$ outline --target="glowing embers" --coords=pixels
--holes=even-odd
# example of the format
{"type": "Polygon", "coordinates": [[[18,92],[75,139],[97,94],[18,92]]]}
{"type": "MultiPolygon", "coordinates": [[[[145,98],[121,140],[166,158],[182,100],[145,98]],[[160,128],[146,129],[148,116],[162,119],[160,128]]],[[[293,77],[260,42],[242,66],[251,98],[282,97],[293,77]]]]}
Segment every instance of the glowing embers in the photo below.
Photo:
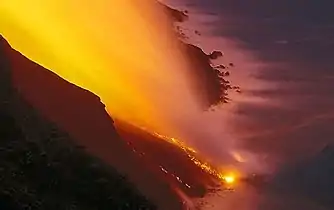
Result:
{"type": "Polygon", "coordinates": [[[235,180],[235,176],[225,176],[223,175],[216,169],[208,163],[204,161],[203,161],[196,157],[197,153],[196,152],[193,148],[187,146],[182,142],[181,141],[176,139],[177,138],[171,138],[155,132],[152,134],[157,137],[167,141],[177,146],[183,150],[187,155],[190,160],[196,165],[200,168],[207,173],[212,175],[221,181],[223,181],[225,183],[232,184],[235,180]]]}
{"type": "Polygon", "coordinates": [[[162,171],[166,174],[169,174],[170,175],[180,183],[184,185],[188,188],[189,188],[190,190],[191,186],[183,181],[182,180],[181,178],[172,173],[169,173],[164,167],[160,166],[159,166],[161,170],[162,171]]]}
{"type": "MultiPolygon", "coordinates": [[[[238,173],[234,171],[234,173],[230,172],[222,172],[208,163],[198,158],[198,154],[195,149],[191,148],[186,145],[181,141],[175,138],[170,137],[160,134],[156,132],[151,132],[147,129],[142,127],[140,129],[158,138],[166,141],[178,147],[183,150],[188,157],[194,164],[207,173],[213,176],[224,184],[226,184],[230,186],[236,182],[237,180],[237,175],[238,173]]],[[[167,170],[160,166],[160,168],[163,172],[168,173],[167,170]]],[[[179,181],[180,183],[179,179],[175,178],[179,181]]]]}

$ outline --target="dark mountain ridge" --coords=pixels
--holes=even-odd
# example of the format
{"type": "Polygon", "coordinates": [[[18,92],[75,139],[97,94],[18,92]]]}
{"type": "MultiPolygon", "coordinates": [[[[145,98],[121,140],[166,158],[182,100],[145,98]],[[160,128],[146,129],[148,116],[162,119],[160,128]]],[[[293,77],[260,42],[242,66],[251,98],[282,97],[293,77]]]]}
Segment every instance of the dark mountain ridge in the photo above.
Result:
{"type": "MultiPolygon", "coordinates": [[[[107,164],[115,168],[120,174],[127,175],[128,178],[139,190],[143,194],[161,209],[180,209],[181,205],[178,196],[172,191],[171,187],[154,172],[145,168],[145,164],[131,151],[125,141],[120,138],[116,131],[112,120],[105,110],[103,105],[98,97],[88,91],[69,83],[48,70],[42,67],[26,58],[18,52],[12,49],[8,43],[1,36],[0,40],[1,88],[1,111],[4,116],[9,116],[3,118],[2,124],[7,125],[7,119],[13,119],[15,125],[19,127],[20,131],[14,133],[24,132],[19,134],[20,140],[25,139],[29,139],[38,144],[45,139],[53,139],[48,135],[65,136],[64,139],[69,139],[69,143],[72,147],[77,148],[75,145],[85,148],[87,152],[85,154],[91,154],[101,159],[107,164]]],[[[48,154],[53,152],[49,150],[42,153],[48,154]]],[[[66,165],[64,158],[62,164],[66,165]]],[[[133,187],[134,195],[136,190],[133,187]]],[[[61,195],[56,193],[56,197],[61,195]]],[[[68,163],[75,168],[73,164],[68,163]]],[[[26,144],[23,142],[18,144],[26,144]]]]}

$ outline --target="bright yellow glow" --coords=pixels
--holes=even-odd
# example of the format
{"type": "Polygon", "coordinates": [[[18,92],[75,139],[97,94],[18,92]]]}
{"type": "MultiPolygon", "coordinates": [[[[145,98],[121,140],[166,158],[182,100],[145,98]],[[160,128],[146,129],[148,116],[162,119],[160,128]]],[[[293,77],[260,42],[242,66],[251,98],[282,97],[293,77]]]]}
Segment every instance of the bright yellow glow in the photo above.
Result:
{"type": "Polygon", "coordinates": [[[235,182],[235,177],[233,176],[225,176],[224,179],[226,183],[231,184],[235,182]]]}
{"type": "Polygon", "coordinates": [[[225,169],[225,172],[222,172],[219,174],[219,178],[223,181],[222,182],[229,185],[234,185],[237,181],[240,176],[241,176],[240,172],[232,169],[227,171],[225,169]]]}
{"type": "Polygon", "coordinates": [[[56,73],[67,80],[92,92],[99,96],[106,105],[108,111],[113,117],[165,133],[177,133],[175,127],[182,108],[187,107],[187,112],[192,109],[197,109],[197,100],[189,86],[189,76],[187,76],[186,67],[179,44],[172,31],[168,19],[151,0],[101,0],[97,1],[77,0],[1,0],[0,7],[0,32],[9,42],[16,49],[31,59],[56,73]]]}

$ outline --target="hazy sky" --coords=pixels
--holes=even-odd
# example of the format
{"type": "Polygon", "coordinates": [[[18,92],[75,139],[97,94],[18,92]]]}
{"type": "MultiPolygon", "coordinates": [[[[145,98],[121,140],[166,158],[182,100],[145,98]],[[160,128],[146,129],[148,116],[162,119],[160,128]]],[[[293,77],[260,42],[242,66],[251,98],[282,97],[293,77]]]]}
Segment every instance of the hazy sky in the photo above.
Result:
{"type": "MultiPolygon", "coordinates": [[[[188,0],[180,1],[170,0],[170,4],[190,10],[190,17],[195,16],[204,30],[201,45],[222,46],[227,56],[234,60],[238,68],[234,73],[238,75],[234,80],[243,88],[243,97],[257,99],[257,104],[252,100],[238,100],[234,102],[237,108],[233,111],[237,114],[229,120],[245,148],[258,154],[263,154],[272,163],[289,163],[316,154],[328,143],[334,142],[334,80],[334,14],[332,10],[334,2],[327,0],[318,1],[310,0],[284,0],[280,1],[274,0],[188,0]],[[206,38],[215,39],[214,44],[206,38]],[[248,77],[240,79],[244,73],[248,77]],[[270,88],[259,83],[269,84],[270,88]]],[[[299,165],[297,170],[286,169],[282,170],[274,181],[281,186],[290,186],[289,191],[294,193],[298,191],[316,198],[326,199],[334,197],[333,186],[329,176],[333,176],[332,157],[317,157],[310,161],[299,165]]],[[[319,205],[313,203],[295,204],[300,202],[295,199],[292,203],[285,198],[286,207],[268,201],[273,199],[268,197],[259,209],[269,209],[273,205],[278,209],[290,207],[294,209],[321,209],[319,205]]]]}
{"type": "MultiPolygon", "coordinates": [[[[238,103],[238,111],[240,115],[244,115],[249,123],[242,123],[247,131],[247,136],[253,136],[246,140],[246,144],[256,150],[266,152],[274,147],[274,152],[281,156],[287,157],[288,154],[294,156],[298,152],[312,150],[323,145],[324,143],[333,141],[334,132],[331,128],[334,116],[334,63],[333,59],[334,51],[334,15],[331,11],[331,1],[263,1],[259,0],[247,1],[212,0],[204,1],[192,0],[181,6],[207,15],[212,18],[201,21],[212,27],[209,36],[221,37],[232,39],[239,44],[238,50],[244,50],[256,57],[258,63],[266,64],[264,68],[242,69],[245,74],[251,74],[254,78],[275,84],[276,88],[272,89],[265,88],[254,90],[244,89],[244,96],[260,97],[270,102],[270,106],[246,103],[238,103]],[[250,126],[252,131],[259,129],[258,133],[249,134],[250,126]]],[[[226,55],[231,51],[234,49],[227,49],[226,55]]]]}

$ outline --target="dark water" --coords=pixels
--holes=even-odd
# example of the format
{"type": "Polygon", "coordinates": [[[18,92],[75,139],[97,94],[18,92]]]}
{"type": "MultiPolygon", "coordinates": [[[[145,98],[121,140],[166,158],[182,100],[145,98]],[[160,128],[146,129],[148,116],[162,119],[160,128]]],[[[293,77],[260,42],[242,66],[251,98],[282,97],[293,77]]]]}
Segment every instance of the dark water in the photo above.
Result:
{"type": "Polygon", "coordinates": [[[171,4],[189,10],[191,15],[197,16],[201,23],[210,30],[202,35],[203,45],[216,46],[207,41],[208,37],[215,40],[217,46],[223,46],[228,42],[218,43],[221,38],[232,41],[239,47],[235,48],[226,45],[226,54],[251,56],[253,65],[249,69],[244,63],[246,59],[240,59],[238,65],[247,67],[237,71],[235,81],[241,83],[244,98],[260,99],[261,103],[254,103],[254,100],[236,100],[234,112],[235,116],[231,123],[235,126],[233,130],[237,131],[240,144],[249,151],[260,155],[268,165],[274,166],[276,175],[269,188],[265,190],[255,205],[240,209],[287,209],[333,209],[334,189],[334,182],[331,177],[334,173],[334,156],[321,154],[321,149],[326,145],[334,143],[334,15],[333,11],[334,2],[326,0],[317,1],[307,0],[284,0],[280,1],[270,0],[193,0],[175,1],[171,0],[171,4]],[[288,164],[297,164],[289,169],[288,164]],[[243,74],[248,77],[240,79],[243,74]],[[261,85],[262,82],[269,85],[261,85]]]}

